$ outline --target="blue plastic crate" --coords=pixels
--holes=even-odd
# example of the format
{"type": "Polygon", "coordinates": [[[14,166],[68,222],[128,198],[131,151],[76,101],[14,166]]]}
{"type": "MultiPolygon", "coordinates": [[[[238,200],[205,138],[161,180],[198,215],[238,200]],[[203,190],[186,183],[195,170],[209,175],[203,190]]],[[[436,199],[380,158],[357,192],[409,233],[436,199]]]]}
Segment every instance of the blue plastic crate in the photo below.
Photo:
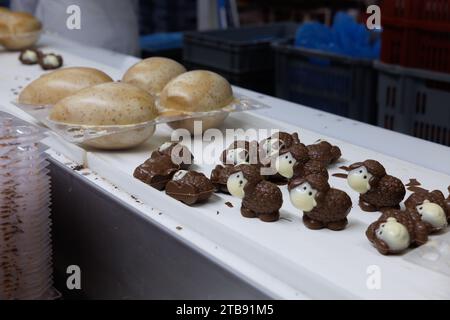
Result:
{"type": "Polygon", "coordinates": [[[369,123],[375,124],[377,117],[376,94],[376,74],[373,68],[371,60],[359,59],[337,55],[314,50],[295,47],[286,42],[273,44],[275,52],[276,62],[275,66],[276,74],[276,93],[278,97],[328,112],[369,123]]]}
{"type": "Polygon", "coordinates": [[[192,64],[202,65],[206,68],[213,68],[227,72],[236,74],[240,74],[265,70],[273,71],[274,67],[274,58],[271,46],[274,42],[289,39],[293,39],[299,24],[288,22],[252,27],[232,28],[224,30],[217,30],[198,32],[186,32],[184,35],[184,44],[183,50],[184,60],[192,64]]]}

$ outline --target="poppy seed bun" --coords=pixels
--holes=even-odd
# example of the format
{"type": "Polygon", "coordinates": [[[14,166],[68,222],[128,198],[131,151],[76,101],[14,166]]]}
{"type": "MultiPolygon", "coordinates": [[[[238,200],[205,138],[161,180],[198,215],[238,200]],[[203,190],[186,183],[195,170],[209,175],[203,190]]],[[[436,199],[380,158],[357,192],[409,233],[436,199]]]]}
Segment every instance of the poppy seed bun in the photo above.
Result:
{"type": "Polygon", "coordinates": [[[0,11],[0,29],[1,33],[0,38],[0,44],[10,50],[17,50],[29,47],[33,45],[37,42],[42,26],[41,22],[30,14],[23,12],[13,12],[5,10],[0,11]]]}
{"type": "Polygon", "coordinates": [[[157,111],[154,103],[154,99],[149,93],[144,90],[126,83],[111,82],[98,85],[84,89],[73,95],[67,97],[59,101],[52,109],[50,115],[50,119],[64,123],[88,125],[124,125],[135,124],[153,120],[157,115],[157,111]]]}
{"type": "Polygon", "coordinates": [[[19,103],[38,105],[53,105],[60,100],[77,92],[85,88],[99,84],[113,81],[113,79],[103,72],[94,68],[78,67],[74,67],[70,68],[64,68],[43,75],[32,82],[22,90],[18,99],[19,103]]]}
{"type": "Polygon", "coordinates": [[[153,95],[156,95],[160,93],[168,82],[177,76],[187,71],[181,64],[171,59],[160,57],[153,57],[141,61],[130,67],[124,75],[122,81],[139,87],[147,91],[153,95]]]}
{"type": "Polygon", "coordinates": [[[209,71],[199,70],[184,73],[173,79],[169,82],[163,90],[160,97],[160,104],[163,109],[176,110],[183,112],[198,112],[213,111],[225,107],[233,101],[233,94],[231,86],[227,80],[218,74],[209,71]]]}

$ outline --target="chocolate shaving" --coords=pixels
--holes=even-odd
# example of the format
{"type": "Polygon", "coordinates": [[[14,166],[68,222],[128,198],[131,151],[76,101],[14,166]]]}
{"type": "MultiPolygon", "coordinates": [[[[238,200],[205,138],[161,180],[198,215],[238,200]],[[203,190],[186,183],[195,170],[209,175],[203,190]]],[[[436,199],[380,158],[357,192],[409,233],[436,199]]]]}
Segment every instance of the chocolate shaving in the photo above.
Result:
{"type": "Polygon", "coordinates": [[[348,175],[346,174],[341,173],[337,173],[332,175],[334,177],[345,179],[347,179],[348,175]]]}
{"type": "Polygon", "coordinates": [[[421,184],[417,179],[413,178],[411,178],[409,183],[405,185],[408,187],[416,187],[421,186],[421,184]]]}
{"type": "Polygon", "coordinates": [[[226,205],[230,208],[233,208],[234,207],[232,203],[230,202],[226,202],[225,205],[226,205]]]}
{"type": "Polygon", "coordinates": [[[346,166],[342,166],[338,168],[348,172],[351,171],[350,167],[346,166]]]}
{"type": "Polygon", "coordinates": [[[418,193],[425,192],[425,193],[429,192],[429,190],[419,187],[415,186],[411,186],[406,189],[412,192],[418,193]]]}

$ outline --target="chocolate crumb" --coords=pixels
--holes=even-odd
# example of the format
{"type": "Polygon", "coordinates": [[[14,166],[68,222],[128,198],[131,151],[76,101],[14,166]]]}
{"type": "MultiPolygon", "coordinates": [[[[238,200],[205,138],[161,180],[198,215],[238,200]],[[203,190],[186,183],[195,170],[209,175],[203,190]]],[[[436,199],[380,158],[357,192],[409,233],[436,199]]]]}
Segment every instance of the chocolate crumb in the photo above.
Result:
{"type": "Polygon", "coordinates": [[[160,212],[157,214],[161,215],[164,213],[160,212]]]}
{"type": "Polygon", "coordinates": [[[84,169],[84,165],[77,165],[71,169],[75,170],[73,171],[82,171],[80,170],[84,169]]]}
{"type": "Polygon", "coordinates": [[[406,189],[412,192],[418,193],[425,192],[429,192],[429,190],[419,187],[415,186],[411,186],[406,189]]]}
{"type": "Polygon", "coordinates": [[[421,185],[421,184],[417,179],[413,178],[411,178],[409,183],[405,185],[408,187],[422,186],[421,185]]]}
{"type": "Polygon", "coordinates": [[[230,208],[233,208],[234,207],[232,203],[230,202],[226,202],[225,205],[226,205],[230,208]]]}
{"type": "Polygon", "coordinates": [[[215,213],[218,215],[221,213],[218,211],[215,213]]]}
{"type": "Polygon", "coordinates": [[[177,226],[176,228],[177,230],[181,230],[184,229],[180,226],[177,226]]]}
{"type": "Polygon", "coordinates": [[[348,175],[346,174],[341,173],[337,173],[332,175],[334,177],[345,179],[347,179],[348,175]]]}

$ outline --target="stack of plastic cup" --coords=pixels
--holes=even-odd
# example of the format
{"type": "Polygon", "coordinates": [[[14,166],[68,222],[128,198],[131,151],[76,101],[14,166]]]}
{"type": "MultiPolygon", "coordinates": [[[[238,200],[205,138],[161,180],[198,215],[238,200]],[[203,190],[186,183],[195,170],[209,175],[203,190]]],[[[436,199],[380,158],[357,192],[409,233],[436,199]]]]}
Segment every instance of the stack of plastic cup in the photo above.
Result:
{"type": "Polygon", "coordinates": [[[0,113],[0,300],[19,299],[51,299],[53,294],[51,234],[50,206],[51,196],[49,172],[47,168],[48,162],[44,153],[45,149],[39,142],[43,137],[41,130],[35,127],[23,125],[15,119],[6,117],[0,113]]]}

